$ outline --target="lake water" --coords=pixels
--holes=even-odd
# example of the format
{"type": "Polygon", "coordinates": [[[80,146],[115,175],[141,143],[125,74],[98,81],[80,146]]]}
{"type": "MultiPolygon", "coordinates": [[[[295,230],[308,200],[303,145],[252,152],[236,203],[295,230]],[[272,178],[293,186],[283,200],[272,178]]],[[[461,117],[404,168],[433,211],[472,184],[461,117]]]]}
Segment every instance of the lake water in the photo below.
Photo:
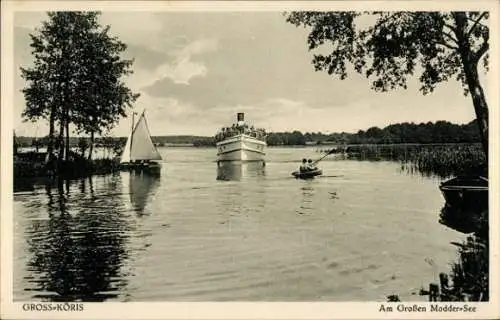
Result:
{"type": "Polygon", "coordinates": [[[75,181],[57,188],[38,184],[32,190],[14,193],[14,300],[101,301],[385,301],[387,295],[398,294],[405,301],[427,299],[418,295],[419,288],[437,280],[438,272],[446,272],[457,255],[450,241],[461,241],[465,236],[437,222],[444,201],[438,189],[439,180],[401,173],[398,163],[338,160],[331,158],[320,163],[324,173],[322,177],[307,181],[295,179],[289,174],[298,167],[301,157],[319,158],[314,148],[269,148],[266,166],[250,165],[216,167],[214,149],[180,148],[163,148],[165,161],[160,176],[120,174],[75,181]]]}

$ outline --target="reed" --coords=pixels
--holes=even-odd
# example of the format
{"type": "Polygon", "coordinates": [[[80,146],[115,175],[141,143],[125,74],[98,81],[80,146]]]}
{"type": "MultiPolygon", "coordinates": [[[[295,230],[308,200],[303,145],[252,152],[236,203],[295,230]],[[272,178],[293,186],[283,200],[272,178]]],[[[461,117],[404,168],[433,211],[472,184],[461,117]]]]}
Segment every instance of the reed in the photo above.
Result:
{"type": "Polygon", "coordinates": [[[28,161],[24,160],[20,161],[14,161],[13,172],[15,180],[27,178],[42,177],[49,177],[58,176],[66,178],[79,178],[94,175],[106,174],[115,172],[119,170],[119,164],[117,160],[105,158],[90,160],[80,158],[61,162],[59,169],[51,168],[43,161],[28,161]]]}
{"type": "Polygon", "coordinates": [[[401,163],[401,170],[410,173],[418,173],[427,176],[436,176],[444,178],[461,175],[480,175],[487,176],[487,160],[480,144],[454,144],[432,145],[420,145],[416,144],[410,145],[402,144],[404,145],[357,145],[345,147],[343,155],[347,159],[351,159],[377,161],[382,160],[397,161],[401,163]]]}
{"type": "Polygon", "coordinates": [[[440,284],[430,284],[437,287],[440,294],[436,297],[438,301],[489,301],[489,266],[488,211],[486,210],[478,214],[477,218],[472,223],[475,228],[475,232],[462,243],[453,243],[458,249],[458,258],[451,266],[450,274],[440,273],[440,284]]]}

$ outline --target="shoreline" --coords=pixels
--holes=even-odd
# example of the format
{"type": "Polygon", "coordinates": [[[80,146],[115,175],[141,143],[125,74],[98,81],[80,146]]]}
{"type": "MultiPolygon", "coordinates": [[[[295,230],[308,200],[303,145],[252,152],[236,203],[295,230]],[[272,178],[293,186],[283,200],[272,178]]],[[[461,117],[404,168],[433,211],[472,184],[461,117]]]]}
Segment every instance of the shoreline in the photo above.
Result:
{"type": "MultiPolygon", "coordinates": [[[[445,177],[461,171],[479,172],[488,170],[480,170],[486,163],[484,157],[479,151],[480,143],[434,143],[432,144],[374,144],[318,145],[288,145],[268,146],[269,149],[306,149],[321,154],[335,154],[343,156],[348,160],[384,160],[400,162],[409,169],[439,173],[445,177]],[[453,159],[466,156],[469,158],[474,155],[473,159],[461,159],[467,166],[456,166],[453,159]],[[454,167],[450,170],[449,166],[454,167]]],[[[45,162],[45,150],[41,147],[38,152],[30,148],[19,148],[18,152],[14,154],[13,170],[14,180],[19,179],[36,177],[59,176],[63,178],[85,177],[90,175],[109,174],[120,170],[119,158],[109,153],[103,153],[100,157],[96,155],[91,161],[75,153],[71,160],[62,163],[62,168],[58,170],[54,167],[50,169],[45,162]]],[[[212,146],[196,146],[184,144],[176,144],[165,148],[183,149],[187,150],[195,148],[216,149],[212,146]]]]}

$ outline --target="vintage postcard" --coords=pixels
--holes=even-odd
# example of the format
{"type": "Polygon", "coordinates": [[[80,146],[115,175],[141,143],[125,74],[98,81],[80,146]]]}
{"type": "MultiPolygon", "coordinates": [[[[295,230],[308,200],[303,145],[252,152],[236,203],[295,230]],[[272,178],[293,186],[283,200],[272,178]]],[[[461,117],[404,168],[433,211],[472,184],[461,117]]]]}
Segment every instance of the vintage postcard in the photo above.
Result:
{"type": "Polygon", "coordinates": [[[495,1],[456,1],[237,1],[3,1],[1,6],[1,319],[499,319],[499,115],[499,3],[495,1]]]}

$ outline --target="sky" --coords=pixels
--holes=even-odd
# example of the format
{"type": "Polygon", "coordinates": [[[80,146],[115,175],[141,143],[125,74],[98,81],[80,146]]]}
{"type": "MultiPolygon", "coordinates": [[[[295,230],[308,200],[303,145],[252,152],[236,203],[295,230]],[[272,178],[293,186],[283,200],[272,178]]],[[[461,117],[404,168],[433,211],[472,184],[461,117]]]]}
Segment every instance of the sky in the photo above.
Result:
{"type": "MultiPolygon", "coordinates": [[[[380,94],[370,89],[370,81],[353,72],[344,81],[323,72],[316,72],[311,62],[313,55],[307,48],[307,30],[287,23],[281,12],[105,12],[100,17],[100,23],[111,26],[110,33],[129,45],[124,57],[134,59],[133,74],[125,80],[132,91],[142,94],[132,109],[140,112],[145,109],[151,135],[214,135],[220,127],[230,125],[235,121],[237,112],[244,112],[247,122],[270,131],[335,132],[355,132],[374,126],[382,127],[399,122],[422,122],[443,120],[465,124],[475,118],[470,97],[465,97],[459,83],[455,81],[440,84],[432,94],[424,96],[418,91],[419,85],[417,78],[410,80],[408,88],[380,94]]],[[[48,133],[47,124],[43,121],[35,124],[22,121],[21,116],[25,103],[21,90],[25,84],[18,69],[32,64],[29,34],[47,18],[45,12],[16,12],[14,18],[14,87],[14,128],[18,136],[42,136],[48,133]]],[[[110,134],[114,136],[127,136],[130,129],[131,118],[124,118],[110,134]]]]}

